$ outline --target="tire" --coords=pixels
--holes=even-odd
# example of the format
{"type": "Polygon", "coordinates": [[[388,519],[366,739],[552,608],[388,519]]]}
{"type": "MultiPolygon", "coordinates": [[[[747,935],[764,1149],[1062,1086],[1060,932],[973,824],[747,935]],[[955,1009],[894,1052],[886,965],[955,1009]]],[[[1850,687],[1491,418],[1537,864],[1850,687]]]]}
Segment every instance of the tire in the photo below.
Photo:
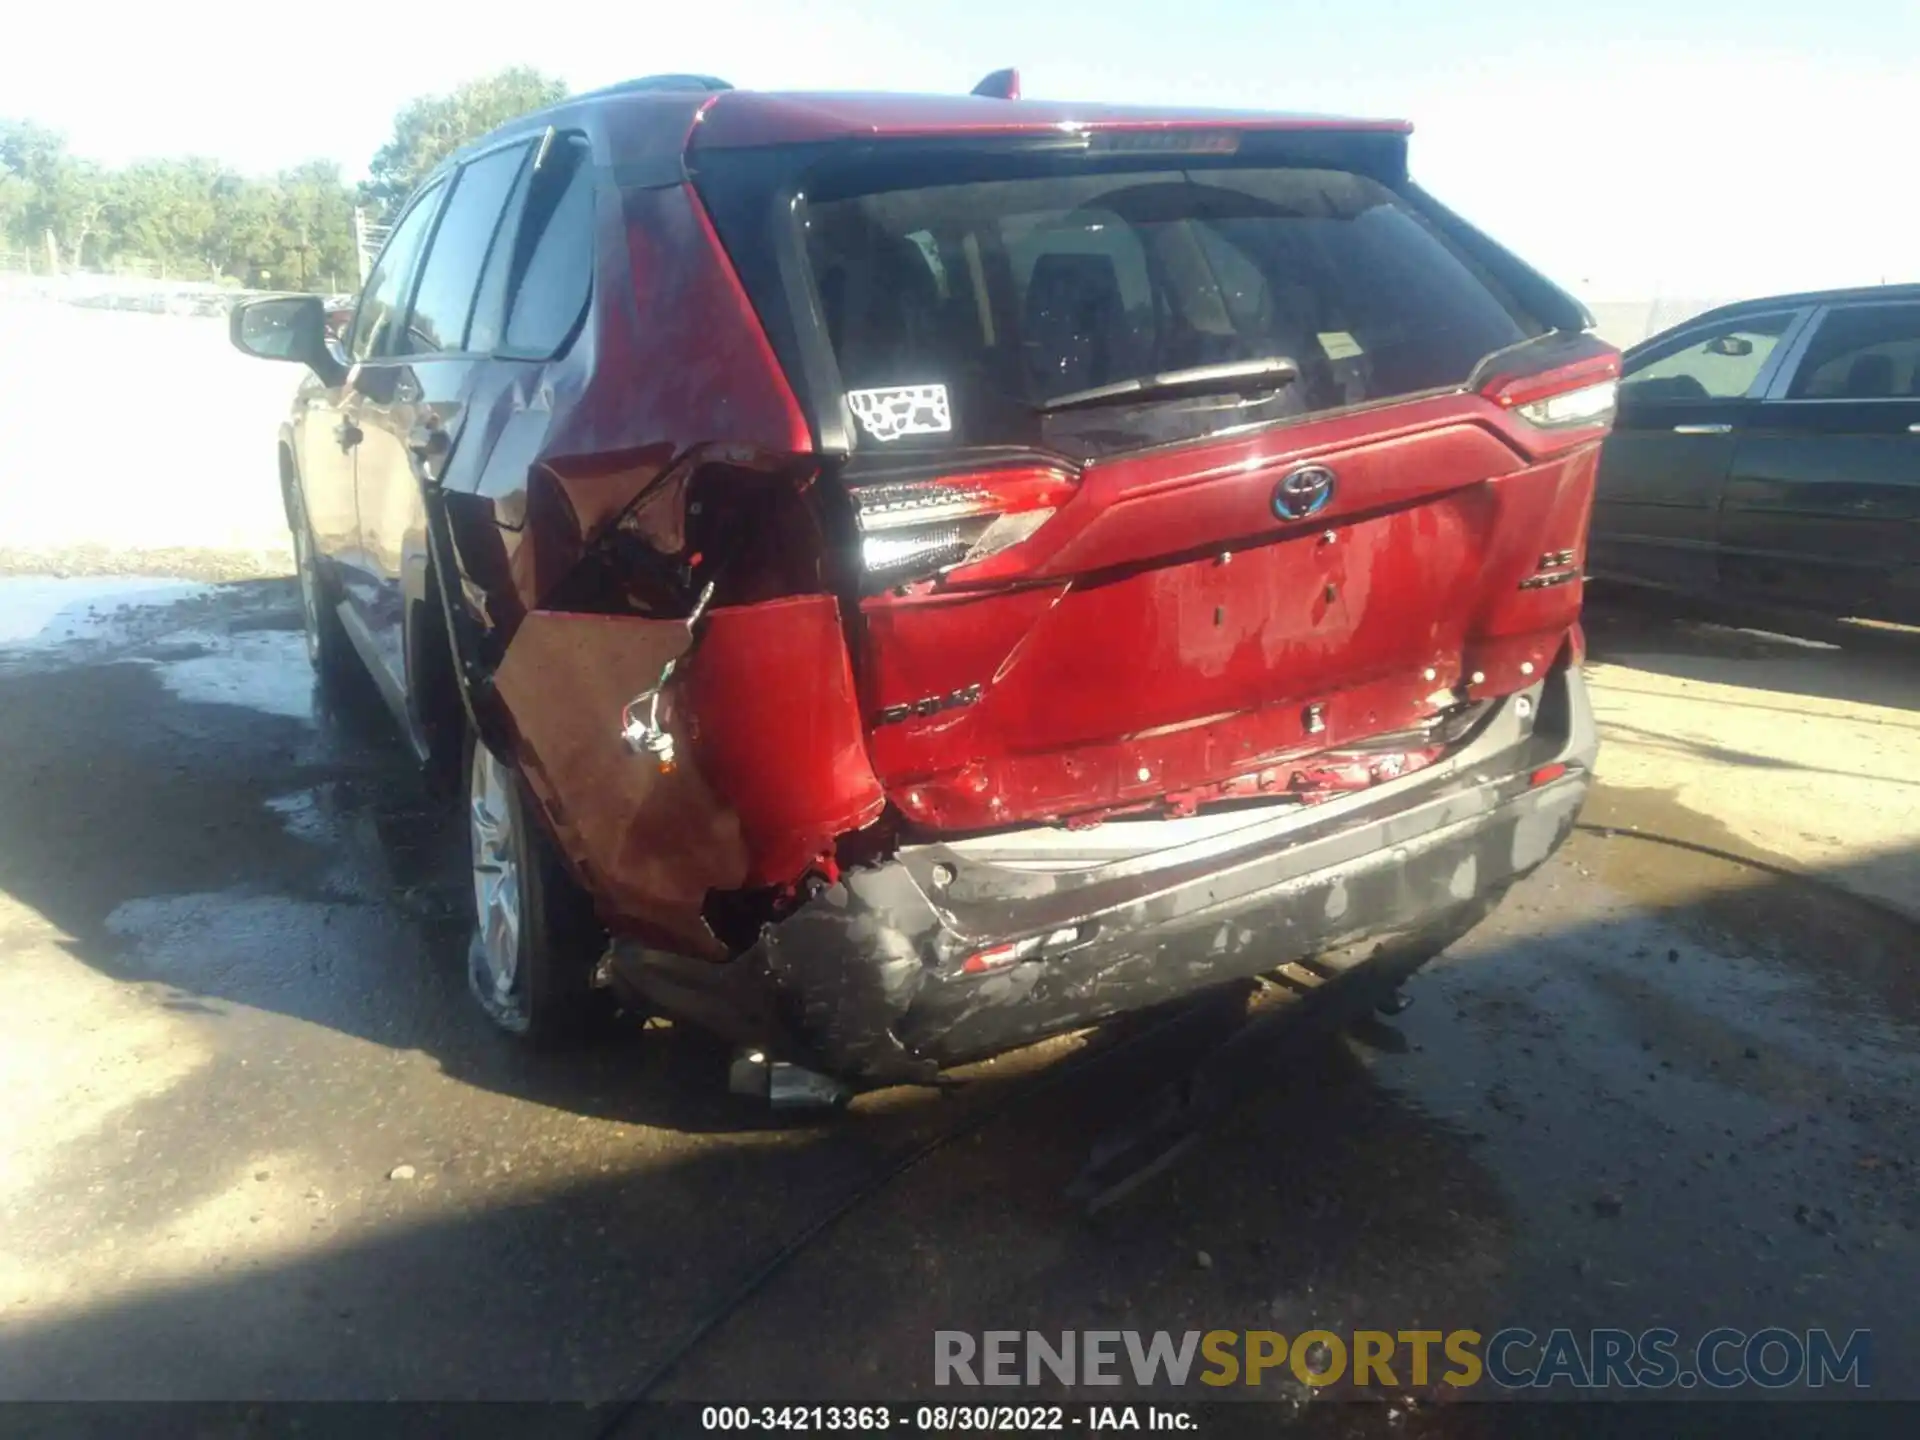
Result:
{"type": "Polygon", "coordinates": [[[468,980],[475,999],[497,1027],[533,1047],[553,1047],[583,1038],[612,1012],[609,995],[593,986],[592,974],[606,940],[587,897],[578,887],[541,830],[523,780],[476,738],[468,737],[466,766],[469,851],[473,875],[475,928],[468,952],[468,980]]]}
{"type": "Polygon", "coordinates": [[[337,685],[347,680],[359,667],[359,659],[340,621],[336,608],[338,596],[317,567],[317,552],[298,482],[289,480],[287,488],[289,518],[308,658],[315,673],[324,684],[337,685]]]}

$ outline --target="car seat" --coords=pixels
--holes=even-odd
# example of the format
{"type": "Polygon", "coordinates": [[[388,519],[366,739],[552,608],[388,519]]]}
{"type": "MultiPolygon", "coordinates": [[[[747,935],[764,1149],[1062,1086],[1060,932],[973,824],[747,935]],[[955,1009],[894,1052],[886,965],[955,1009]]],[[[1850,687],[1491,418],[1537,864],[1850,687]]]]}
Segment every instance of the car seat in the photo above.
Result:
{"type": "Polygon", "coordinates": [[[1036,259],[1027,290],[1024,314],[1024,343],[1029,376],[1036,396],[1056,396],[1129,378],[1122,371],[1128,318],[1113,257],[1090,253],[1048,253],[1036,259]]]}

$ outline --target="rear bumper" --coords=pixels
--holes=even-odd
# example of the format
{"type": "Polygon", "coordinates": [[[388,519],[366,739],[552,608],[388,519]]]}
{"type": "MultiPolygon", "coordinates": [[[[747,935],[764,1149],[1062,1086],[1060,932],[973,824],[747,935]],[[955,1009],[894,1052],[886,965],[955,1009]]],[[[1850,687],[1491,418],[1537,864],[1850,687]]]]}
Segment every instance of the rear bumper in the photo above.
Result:
{"type": "Polygon", "coordinates": [[[1026,837],[909,847],[885,865],[857,871],[774,927],[729,970],[729,984],[772,993],[766,1041],[799,1062],[870,1083],[925,1078],[940,1068],[1317,955],[1342,968],[1384,954],[1438,946],[1470,925],[1507,886],[1548,858],[1570,832],[1589,786],[1597,739],[1579,674],[1563,669],[1497,706],[1459,750],[1428,769],[1316,807],[1273,807],[1203,822],[1111,822],[1093,834],[1132,853],[1076,857],[1070,832],[1028,832],[1026,837]],[[1021,957],[976,973],[965,969],[968,958],[1007,944],[1021,947],[1021,957]],[[1533,778],[1554,764],[1568,767],[1557,779],[1533,778]]]}

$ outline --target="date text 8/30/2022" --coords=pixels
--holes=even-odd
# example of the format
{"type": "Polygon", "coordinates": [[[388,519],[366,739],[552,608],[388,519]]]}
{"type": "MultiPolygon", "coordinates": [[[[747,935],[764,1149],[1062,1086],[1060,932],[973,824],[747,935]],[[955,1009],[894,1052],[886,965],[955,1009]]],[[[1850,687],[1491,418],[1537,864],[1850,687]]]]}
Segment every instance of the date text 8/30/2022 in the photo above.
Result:
{"type": "Polygon", "coordinates": [[[1200,1428],[1197,1419],[1186,1409],[1155,1405],[952,1405],[871,1404],[867,1405],[705,1406],[700,1415],[703,1430],[719,1432],[874,1433],[898,1429],[907,1433],[1105,1431],[1191,1432],[1200,1428]]]}

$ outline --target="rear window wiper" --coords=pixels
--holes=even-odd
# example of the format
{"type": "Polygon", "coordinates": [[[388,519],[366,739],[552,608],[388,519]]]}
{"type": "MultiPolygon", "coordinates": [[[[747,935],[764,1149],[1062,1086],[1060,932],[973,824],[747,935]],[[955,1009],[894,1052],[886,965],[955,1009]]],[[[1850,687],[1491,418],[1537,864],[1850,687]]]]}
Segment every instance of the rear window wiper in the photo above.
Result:
{"type": "Polygon", "coordinates": [[[1247,393],[1278,390],[1299,380],[1298,362],[1285,356],[1266,356],[1199,366],[1140,377],[1059,395],[1033,407],[1043,413],[1103,404],[1146,401],[1189,394],[1216,393],[1247,393]]]}

